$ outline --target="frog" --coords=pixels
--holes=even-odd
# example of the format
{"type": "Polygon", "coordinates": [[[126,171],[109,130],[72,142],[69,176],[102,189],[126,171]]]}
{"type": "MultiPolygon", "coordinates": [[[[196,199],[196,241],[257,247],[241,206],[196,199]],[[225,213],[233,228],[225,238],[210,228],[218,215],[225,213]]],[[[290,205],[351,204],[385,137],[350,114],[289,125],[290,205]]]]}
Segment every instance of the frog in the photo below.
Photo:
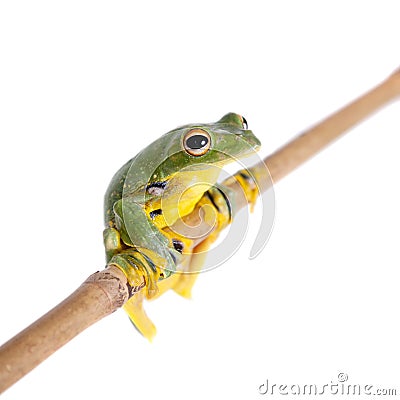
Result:
{"type": "MultiPolygon", "coordinates": [[[[156,298],[170,289],[184,297],[190,298],[192,289],[208,250],[217,239],[221,231],[232,221],[234,204],[228,188],[218,183],[221,170],[225,165],[252,154],[260,148],[261,142],[248,127],[245,117],[235,113],[228,113],[215,123],[194,123],[181,126],[165,133],[127,162],[116,172],[109,185],[104,197],[104,218],[105,228],[103,234],[107,265],[119,268],[126,276],[131,297],[123,306],[133,324],[144,337],[151,341],[155,335],[157,329],[144,310],[144,301],[156,298]],[[199,243],[190,236],[171,227],[199,206],[206,211],[203,216],[213,227],[212,233],[199,243]]],[[[257,196],[256,187],[251,176],[243,170],[235,176],[252,203],[257,196]]]]}

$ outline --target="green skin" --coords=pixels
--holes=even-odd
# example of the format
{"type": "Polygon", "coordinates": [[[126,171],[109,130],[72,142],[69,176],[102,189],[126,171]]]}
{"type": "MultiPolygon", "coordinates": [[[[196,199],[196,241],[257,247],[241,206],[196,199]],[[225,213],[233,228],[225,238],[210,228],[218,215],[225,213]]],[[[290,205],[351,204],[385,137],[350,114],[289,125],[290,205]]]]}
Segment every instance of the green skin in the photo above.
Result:
{"type": "MultiPolygon", "coordinates": [[[[105,195],[105,224],[104,239],[106,250],[107,262],[116,264],[126,270],[128,266],[121,257],[121,248],[142,248],[150,250],[166,261],[164,278],[169,276],[175,270],[180,255],[150,217],[145,208],[145,204],[161,200],[168,205],[168,199],[183,191],[189,175],[191,185],[204,181],[205,175],[210,188],[216,184],[217,176],[216,169],[234,160],[250,155],[259,148],[260,142],[245,125],[242,118],[238,114],[229,113],[215,123],[207,124],[193,124],[182,126],[163,135],[126,163],[114,176],[105,195]],[[196,156],[190,154],[184,149],[183,141],[186,134],[194,128],[199,128],[205,131],[210,135],[211,143],[209,150],[202,155],[196,156]],[[165,182],[165,188],[148,192],[148,187],[156,183],[165,182]],[[115,261],[115,256],[119,256],[119,261],[115,261]],[[185,175],[185,182],[180,177],[185,175]]],[[[200,197],[208,188],[204,188],[203,193],[197,193],[193,198],[193,208],[200,197]]]]}

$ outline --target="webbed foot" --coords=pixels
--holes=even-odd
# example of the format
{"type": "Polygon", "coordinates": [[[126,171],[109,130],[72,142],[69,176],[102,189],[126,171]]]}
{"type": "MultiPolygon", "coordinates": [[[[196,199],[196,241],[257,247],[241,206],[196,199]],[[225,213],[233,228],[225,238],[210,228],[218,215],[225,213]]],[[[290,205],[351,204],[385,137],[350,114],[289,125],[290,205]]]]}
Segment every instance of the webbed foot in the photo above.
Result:
{"type": "Polygon", "coordinates": [[[149,318],[144,310],[143,306],[143,302],[145,295],[144,291],[140,291],[130,298],[123,308],[127,313],[131,321],[137,329],[144,337],[150,341],[153,339],[156,333],[156,327],[149,318]]]}

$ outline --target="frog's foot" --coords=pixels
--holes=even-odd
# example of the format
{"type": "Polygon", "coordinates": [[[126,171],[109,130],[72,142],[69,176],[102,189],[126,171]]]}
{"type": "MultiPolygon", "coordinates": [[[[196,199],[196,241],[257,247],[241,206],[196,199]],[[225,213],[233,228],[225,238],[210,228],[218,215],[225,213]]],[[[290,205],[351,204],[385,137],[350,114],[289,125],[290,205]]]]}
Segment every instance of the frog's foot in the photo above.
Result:
{"type": "Polygon", "coordinates": [[[179,278],[180,274],[176,273],[167,278],[160,281],[157,284],[158,289],[156,294],[154,294],[151,298],[151,300],[157,299],[159,297],[169,290],[173,288],[179,278]]]}
{"type": "Polygon", "coordinates": [[[173,274],[166,276],[166,278],[161,280],[157,283],[158,289],[157,293],[151,299],[155,299],[159,297],[167,291],[174,288],[177,282],[182,275],[182,271],[186,269],[189,264],[192,251],[193,241],[188,238],[183,236],[167,227],[161,232],[167,237],[170,244],[169,246],[175,253],[175,257],[179,260],[179,264],[173,274]]]}
{"type": "Polygon", "coordinates": [[[256,201],[259,194],[258,186],[252,174],[247,170],[244,169],[239,171],[234,175],[234,179],[239,183],[242,188],[247,199],[248,203],[250,207],[250,211],[253,212],[256,201]]]}
{"type": "Polygon", "coordinates": [[[123,307],[128,314],[131,320],[138,330],[149,340],[153,338],[156,332],[156,328],[146,314],[143,308],[143,298],[153,298],[158,292],[157,281],[164,278],[164,270],[158,266],[162,264],[162,260],[156,255],[145,249],[128,248],[113,256],[107,264],[115,266],[122,270],[126,276],[131,289],[132,296],[123,307]]]}
{"type": "Polygon", "coordinates": [[[156,333],[156,328],[145,312],[143,306],[143,302],[145,295],[142,290],[128,300],[128,302],[124,304],[123,308],[127,313],[131,321],[137,329],[144,337],[150,341],[153,339],[156,333]]]}
{"type": "Polygon", "coordinates": [[[114,265],[123,271],[127,278],[129,285],[133,288],[132,291],[135,292],[144,286],[143,290],[145,290],[148,299],[158,293],[157,281],[163,276],[163,271],[154,264],[153,260],[143,253],[143,249],[139,250],[135,248],[130,248],[125,250],[120,253],[114,255],[108,263],[108,265],[114,265]]]}
{"type": "MultiPolygon", "coordinates": [[[[174,287],[173,285],[173,290],[178,294],[183,297],[189,300],[192,296],[192,289],[195,283],[198,276],[198,273],[194,272],[195,273],[183,272],[176,275],[180,276],[179,277],[176,281],[174,287]]],[[[195,256],[192,257],[195,258],[195,256]]]]}
{"type": "MultiPolygon", "coordinates": [[[[151,300],[155,299],[159,297],[167,291],[171,289],[175,290],[175,288],[179,281],[183,276],[183,271],[186,271],[190,264],[191,260],[191,251],[188,243],[185,247],[184,257],[181,258],[181,262],[177,268],[176,272],[165,279],[161,280],[157,283],[158,289],[157,293],[151,299],[151,300]]],[[[188,296],[183,296],[186,297],[188,296]]]]}

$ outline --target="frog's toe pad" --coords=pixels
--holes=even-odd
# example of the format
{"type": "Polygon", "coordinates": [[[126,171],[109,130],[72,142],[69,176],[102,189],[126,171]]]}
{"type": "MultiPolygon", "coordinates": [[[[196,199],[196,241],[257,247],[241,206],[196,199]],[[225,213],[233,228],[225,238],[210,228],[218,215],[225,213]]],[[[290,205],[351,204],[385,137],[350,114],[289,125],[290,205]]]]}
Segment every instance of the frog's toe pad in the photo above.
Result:
{"type": "Polygon", "coordinates": [[[192,283],[192,279],[188,278],[188,277],[184,275],[182,276],[181,276],[173,287],[172,289],[179,295],[187,299],[191,299],[192,297],[192,289],[194,282],[194,280],[192,283]]]}

